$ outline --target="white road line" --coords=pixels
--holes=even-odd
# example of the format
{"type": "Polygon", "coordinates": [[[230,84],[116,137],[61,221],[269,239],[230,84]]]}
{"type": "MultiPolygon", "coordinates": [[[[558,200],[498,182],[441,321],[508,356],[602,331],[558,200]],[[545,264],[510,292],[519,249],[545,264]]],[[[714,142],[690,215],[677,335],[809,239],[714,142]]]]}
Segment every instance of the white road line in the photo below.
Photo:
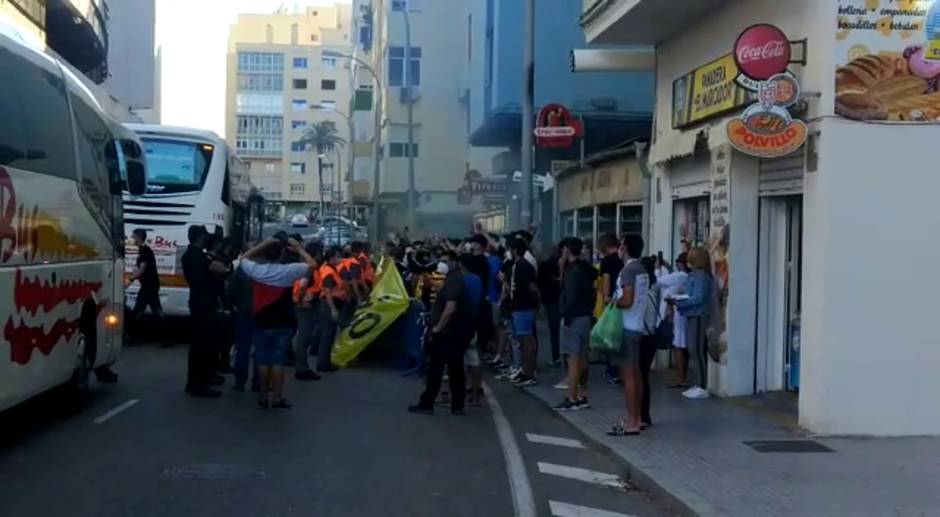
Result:
{"type": "Polygon", "coordinates": [[[484,381],[483,386],[487,402],[492,411],[492,415],[506,462],[515,513],[515,517],[536,517],[537,513],[532,489],[521,452],[517,443],[512,429],[498,401],[489,387],[484,381]]]}
{"type": "Polygon", "coordinates": [[[554,517],[635,517],[627,514],[602,510],[553,501],[549,501],[551,515],[554,517]]]}
{"type": "Polygon", "coordinates": [[[529,433],[526,433],[526,437],[529,442],[550,445],[581,449],[587,448],[578,440],[564,438],[552,436],[529,433]]]}
{"type": "Polygon", "coordinates": [[[93,423],[97,424],[101,424],[138,403],[141,400],[137,399],[130,399],[93,420],[93,423]]]}
{"type": "Polygon", "coordinates": [[[625,483],[617,475],[599,472],[591,470],[542,462],[538,462],[539,471],[544,474],[553,475],[566,478],[602,486],[621,489],[625,487],[625,483]]]}

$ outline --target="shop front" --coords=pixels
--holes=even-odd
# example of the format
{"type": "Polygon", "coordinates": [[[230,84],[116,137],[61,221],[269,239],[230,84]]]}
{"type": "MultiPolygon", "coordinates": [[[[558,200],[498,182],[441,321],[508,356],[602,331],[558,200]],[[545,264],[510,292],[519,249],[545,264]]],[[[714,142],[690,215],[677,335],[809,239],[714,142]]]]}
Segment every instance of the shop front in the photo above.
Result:
{"type": "Polygon", "coordinates": [[[592,22],[588,35],[598,32],[608,42],[637,43],[656,44],[657,100],[654,138],[649,160],[652,171],[652,247],[674,258],[685,245],[704,245],[711,254],[721,305],[709,345],[711,392],[728,397],[768,391],[798,391],[800,424],[818,433],[881,435],[940,434],[940,411],[933,395],[940,390],[940,380],[933,374],[940,361],[933,321],[939,284],[924,276],[896,271],[888,256],[940,257],[940,212],[931,209],[940,180],[929,154],[940,140],[940,7],[935,0],[843,0],[820,3],[814,0],[713,2],[710,10],[692,15],[677,8],[673,22],[659,29],[641,14],[651,12],[656,0],[638,0],[629,9],[609,12],[618,23],[592,22]]]}
{"type": "Polygon", "coordinates": [[[558,189],[559,238],[576,235],[595,250],[599,238],[606,233],[621,235],[628,233],[643,234],[643,179],[636,157],[636,150],[631,146],[620,150],[611,151],[588,157],[583,165],[575,164],[558,171],[555,178],[558,189]]]}

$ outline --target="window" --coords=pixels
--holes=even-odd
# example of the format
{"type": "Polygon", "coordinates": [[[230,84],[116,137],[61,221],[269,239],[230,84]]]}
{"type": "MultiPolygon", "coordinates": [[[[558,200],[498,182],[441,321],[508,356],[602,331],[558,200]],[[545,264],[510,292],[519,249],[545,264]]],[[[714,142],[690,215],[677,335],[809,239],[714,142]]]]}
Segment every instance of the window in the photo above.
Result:
{"type": "Polygon", "coordinates": [[[581,239],[586,243],[594,243],[594,207],[585,207],[577,210],[577,224],[575,236],[581,239]]]}
{"type": "Polygon", "coordinates": [[[267,173],[272,174],[276,172],[276,167],[274,163],[266,163],[265,165],[265,169],[267,173]]]}
{"type": "Polygon", "coordinates": [[[305,79],[293,79],[293,88],[296,90],[306,90],[307,88],[307,80],[305,79]]]}
{"type": "Polygon", "coordinates": [[[318,42],[319,40],[319,38],[317,34],[311,34],[310,37],[311,42],[318,42]]]}
{"type": "Polygon", "coordinates": [[[301,196],[305,195],[305,184],[301,183],[290,183],[290,195],[293,197],[301,196]]]}
{"type": "Polygon", "coordinates": [[[242,136],[267,136],[271,135],[280,136],[283,132],[283,121],[282,117],[268,116],[237,116],[237,135],[242,136]]]}
{"type": "Polygon", "coordinates": [[[210,167],[214,146],[207,144],[200,144],[175,140],[155,138],[143,138],[148,166],[148,189],[160,193],[174,193],[196,191],[200,190],[210,167]]]}
{"type": "MultiPolygon", "coordinates": [[[[403,86],[405,70],[404,68],[405,52],[405,47],[389,47],[389,65],[388,78],[389,86],[403,86]]],[[[421,68],[420,64],[422,53],[420,47],[411,47],[410,52],[410,58],[411,66],[409,70],[411,74],[409,80],[411,86],[420,86],[421,82],[421,68]]]]}
{"type": "Polygon", "coordinates": [[[283,54],[277,53],[253,52],[239,52],[237,57],[238,65],[238,72],[282,72],[284,68],[283,54]]]}
{"type": "Polygon", "coordinates": [[[4,79],[4,91],[0,98],[0,113],[4,114],[0,127],[0,165],[52,175],[75,180],[77,171],[74,155],[74,147],[71,132],[65,129],[70,127],[69,110],[64,92],[65,88],[60,75],[39,69],[15,54],[5,53],[0,74],[4,79]]]}
{"type": "Polygon", "coordinates": [[[284,111],[283,103],[283,99],[280,94],[244,93],[239,93],[236,97],[236,113],[241,114],[270,114],[275,115],[280,114],[284,111]]]}
{"type": "Polygon", "coordinates": [[[321,65],[325,68],[336,68],[337,64],[337,60],[335,57],[327,56],[321,56],[321,65]]]}
{"type": "Polygon", "coordinates": [[[273,43],[274,37],[274,29],[272,25],[268,24],[266,28],[266,42],[269,43],[273,43]]]}
{"type": "Polygon", "coordinates": [[[301,142],[297,141],[299,142],[293,142],[291,145],[291,151],[294,152],[305,152],[307,147],[305,142],[301,142]]]}
{"type": "MultiPolygon", "coordinates": [[[[391,143],[389,146],[390,157],[407,157],[407,153],[408,143],[391,143]]],[[[415,143],[413,146],[414,153],[413,154],[414,158],[419,156],[419,144],[415,143]]]]}
{"type": "Polygon", "coordinates": [[[291,26],[291,44],[295,44],[294,45],[298,44],[299,40],[299,27],[297,23],[293,23],[291,26]]]}
{"type": "Polygon", "coordinates": [[[302,57],[294,57],[293,60],[293,68],[298,69],[308,69],[308,58],[302,57]]]}
{"type": "Polygon", "coordinates": [[[81,185],[81,190],[90,201],[92,212],[105,227],[109,228],[112,214],[110,176],[106,151],[112,139],[110,130],[98,112],[80,95],[71,95],[78,147],[81,185]]]}
{"type": "Polygon", "coordinates": [[[278,92],[283,90],[283,76],[279,73],[275,74],[267,73],[240,73],[238,76],[238,91],[261,91],[278,92]]]}
{"type": "Polygon", "coordinates": [[[305,100],[300,99],[300,100],[296,99],[292,101],[292,108],[295,110],[304,110],[308,109],[308,102],[305,100]]]}
{"type": "Polygon", "coordinates": [[[292,129],[301,129],[306,127],[308,122],[304,121],[295,120],[293,121],[292,122],[292,129]]]}
{"type": "Polygon", "coordinates": [[[337,103],[333,100],[324,100],[319,103],[319,106],[322,108],[331,109],[335,109],[337,103]]]}
{"type": "Polygon", "coordinates": [[[335,80],[331,80],[323,79],[325,80],[321,80],[321,89],[324,90],[331,91],[336,89],[336,82],[335,80]]]}
{"type": "Polygon", "coordinates": [[[291,169],[292,173],[299,174],[306,174],[306,163],[300,162],[293,162],[291,165],[291,169]]]}
{"type": "Polygon", "coordinates": [[[364,50],[368,51],[372,49],[373,33],[373,28],[371,24],[361,25],[358,30],[358,43],[362,46],[364,50]]]}

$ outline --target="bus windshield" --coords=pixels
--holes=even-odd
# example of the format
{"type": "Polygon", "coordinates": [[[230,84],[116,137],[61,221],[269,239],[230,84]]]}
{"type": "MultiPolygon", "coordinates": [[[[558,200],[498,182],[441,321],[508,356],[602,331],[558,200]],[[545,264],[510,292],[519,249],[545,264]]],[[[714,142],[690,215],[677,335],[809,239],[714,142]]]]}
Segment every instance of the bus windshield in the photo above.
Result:
{"type": "Polygon", "coordinates": [[[199,191],[202,187],[211,164],[214,145],[177,140],[155,139],[143,138],[149,170],[148,187],[148,194],[163,194],[199,191]]]}

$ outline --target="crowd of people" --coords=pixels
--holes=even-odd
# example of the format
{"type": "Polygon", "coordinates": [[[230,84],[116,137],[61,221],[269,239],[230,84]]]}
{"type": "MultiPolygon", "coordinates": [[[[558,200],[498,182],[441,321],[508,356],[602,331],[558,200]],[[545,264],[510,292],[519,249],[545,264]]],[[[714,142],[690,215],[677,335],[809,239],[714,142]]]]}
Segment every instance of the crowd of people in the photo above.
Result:
{"type": "MultiPolygon", "coordinates": [[[[398,341],[418,340],[413,359],[427,375],[424,391],[408,411],[431,415],[438,404],[447,403],[454,414],[464,414],[465,404],[481,405],[483,368],[488,365],[498,372],[496,376],[522,388],[539,384],[539,343],[550,345],[550,367],[564,367],[564,377],[555,387],[566,393],[555,409],[568,412],[590,408],[587,387],[591,362],[603,362],[606,382],[623,388],[626,418],[612,426],[610,435],[635,435],[653,424],[650,407],[650,369],[660,350],[672,350],[677,377],[669,388],[685,388],[684,396],[691,399],[707,398],[707,331],[716,300],[708,251],[686,245],[672,267],[660,255],[644,257],[644,241],[639,235],[602,235],[595,252],[590,242],[568,236],[546,253],[539,253],[532,232],[522,230],[496,237],[477,227],[468,237],[413,240],[399,237],[386,242],[383,252],[390,268],[393,263],[423,322],[417,336],[391,336],[398,341]],[[618,310],[623,329],[619,348],[599,353],[592,345],[592,329],[604,310],[618,310]],[[688,385],[689,362],[695,371],[695,381],[688,385]]],[[[287,367],[293,367],[296,381],[315,381],[338,369],[330,360],[339,329],[350,323],[357,306],[370,298],[380,257],[371,257],[368,243],[326,247],[282,232],[243,251],[201,226],[189,227],[189,246],[181,261],[190,292],[189,305],[193,338],[189,351],[186,393],[194,397],[215,398],[222,394],[214,388],[225,383],[224,373],[234,373],[234,390],[244,391],[251,377],[251,389],[258,392],[258,408],[290,409],[284,390],[287,367]]],[[[130,279],[142,285],[132,314],[137,318],[147,308],[161,316],[155,261],[142,231],[133,236],[139,250],[137,266],[130,279]]]]}

